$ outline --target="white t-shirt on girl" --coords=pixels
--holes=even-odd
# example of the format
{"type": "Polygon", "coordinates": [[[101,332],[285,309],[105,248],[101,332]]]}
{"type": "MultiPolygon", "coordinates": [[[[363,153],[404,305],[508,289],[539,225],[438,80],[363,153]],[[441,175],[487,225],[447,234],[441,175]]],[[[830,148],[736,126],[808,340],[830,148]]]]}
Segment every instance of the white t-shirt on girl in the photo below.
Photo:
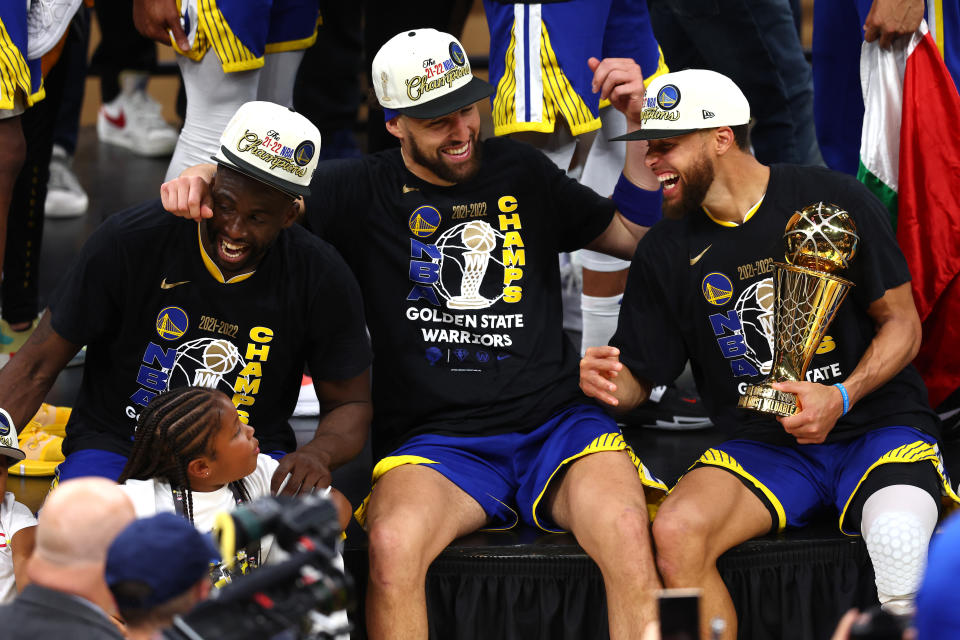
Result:
{"type": "Polygon", "coordinates": [[[0,507],[0,603],[6,603],[13,599],[17,593],[15,580],[12,549],[10,543],[16,533],[25,528],[37,525],[37,521],[32,512],[24,505],[16,501],[13,492],[6,492],[0,507]]]}

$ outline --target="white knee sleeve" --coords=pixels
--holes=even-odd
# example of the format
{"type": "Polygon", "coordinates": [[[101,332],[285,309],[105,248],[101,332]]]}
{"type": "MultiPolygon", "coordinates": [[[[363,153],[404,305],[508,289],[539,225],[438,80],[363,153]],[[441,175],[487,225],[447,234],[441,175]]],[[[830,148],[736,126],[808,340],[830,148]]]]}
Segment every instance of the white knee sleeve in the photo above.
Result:
{"type": "Polygon", "coordinates": [[[598,297],[581,294],[581,306],[583,322],[581,349],[581,356],[585,353],[586,347],[607,345],[616,330],[622,295],[607,297],[598,297]]]}
{"type": "Polygon", "coordinates": [[[230,119],[242,104],[256,99],[259,70],[225,73],[218,57],[211,49],[198,63],[183,56],[177,57],[183,79],[187,100],[185,120],[165,180],[175,177],[185,168],[198,164],[211,162],[210,158],[219,147],[219,138],[230,119]]]}
{"type": "Polygon", "coordinates": [[[925,567],[929,542],[937,522],[938,514],[937,504],[929,493],[917,487],[906,485],[892,485],[875,492],[865,501],[861,523],[861,529],[874,568],[879,600],[884,609],[898,616],[913,613],[915,596],[920,584],[925,567]]]}
{"type": "MultiPolygon", "coordinates": [[[[265,63],[259,75],[259,81],[257,99],[276,103],[289,107],[293,107],[293,92],[297,73],[305,51],[301,50],[278,52],[265,55],[264,59],[265,63]]],[[[319,126],[324,123],[314,123],[319,126]]]]}
{"type": "Polygon", "coordinates": [[[585,161],[580,182],[590,187],[601,196],[610,196],[613,192],[615,186],[624,167],[626,146],[623,142],[610,142],[610,139],[626,133],[626,117],[612,105],[600,110],[600,118],[602,122],[602,127],[593,140],[585,161]]]}
{"type": "Polygon", "coordinates": [[[576,252],[580,262],[585,269],[598,272],[613,272],[627,270],[630,266],[630,262],[605,254],[586,249],[581,249],[576,252]]]}

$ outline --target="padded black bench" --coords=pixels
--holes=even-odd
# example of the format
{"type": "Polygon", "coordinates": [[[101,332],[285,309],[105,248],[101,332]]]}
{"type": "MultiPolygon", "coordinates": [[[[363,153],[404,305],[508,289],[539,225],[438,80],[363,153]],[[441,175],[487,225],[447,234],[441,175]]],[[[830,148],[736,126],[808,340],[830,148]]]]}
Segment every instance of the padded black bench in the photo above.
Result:
{"type": "MultiPolygon", "coordinates": [[[[427,594],[431,638],[466,640],[494,638],[532,640],[579,640],[609,637],[605,599],[600,571],[569,534],[543,534],[525,526],[509,532],[480,532],[457,540],[436,559],[428,573],[427,594]]],[[[842,536],[831,522],[806,529],[752,540],[729,551],[719,561],[720,572],[733,597],[740,622],[739,638],[804,640],[829,637],[842,614],[851,607],[865,608],[877,602],[872,570],[862,539],[842,536]]],[[[358,606],[355,617],[360,621],[352,638],[366,638],[362,625],[363,594],[367,563],[365,542],[351,535],[345,557],[348,569],[358,578],[358,606]]]]}
{"type": "MultiPolygon", "coordinates": [[[[599,569],[569,534],[548,534],[523,526],[507,532],[479,532],[454,541],[434,562],[428,574],[427,595],[431,638],[462,640],[500,638],[535,640],[608,638],[605,597],[599,569]]],[[[812,527],[751,540],[728,551],[719,560],[719,569],[737,608],[740,639],[828,639],[841,615],[851,607],[865,608],[877,603],[872,567],[862,538],[841,535],[833,515],[812,527]]],[[[647,464],[665,480],[675,479],[703,450],[719,442],[722,436],[715,431],[677,432],[625,429],[625,435],[647,464]]],[[[365,534],[354,525],[349,532],[344,560],[357,582],[356,639],[366,637],[363,625],[363,599],[367,569],[365,534]]],[[[359,460],[336,472],[336,481],[352,501],[362,500],[369,477],[359,460]],[[359,498],[344,483],[357,486],[359,498]]],[[[960,440],[943,446],[953,478],[960,472],[955,463],[960,461],[960,440]]]]}

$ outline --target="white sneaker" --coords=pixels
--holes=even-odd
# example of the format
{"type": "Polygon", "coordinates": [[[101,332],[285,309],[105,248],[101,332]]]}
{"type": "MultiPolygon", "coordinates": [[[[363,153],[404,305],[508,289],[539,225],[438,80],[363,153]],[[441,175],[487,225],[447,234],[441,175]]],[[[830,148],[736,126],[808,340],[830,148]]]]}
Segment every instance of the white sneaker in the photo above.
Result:
{"type": "Polygon", "coordinates": [[[161,105],[153,100],[144,90],[139,89],[128,93],[121,93],[111,102],[101,106],[98,114],[97,131],[99,139],[103,142],[123,147],[139,155],[146,156],[167,156],[172,154],[177,142],[178,132],[164,120],[161,114],[161,105]]]}
{"type": "Polygon", "coordinates": [[[45,216],[51,218],[63,218],[80,216],[86,212],[88,205],[88,197],[71,168],[71,159],[62,147],[54,145],[49,168],[50,173],[45,204],[45,216]]]}
{"type": "Polygon", "coordinates": [[[31,60],[39,58],[53,48],[61,38],[83,0],[31,0],[27,16],[27,58],[31,60]]]}

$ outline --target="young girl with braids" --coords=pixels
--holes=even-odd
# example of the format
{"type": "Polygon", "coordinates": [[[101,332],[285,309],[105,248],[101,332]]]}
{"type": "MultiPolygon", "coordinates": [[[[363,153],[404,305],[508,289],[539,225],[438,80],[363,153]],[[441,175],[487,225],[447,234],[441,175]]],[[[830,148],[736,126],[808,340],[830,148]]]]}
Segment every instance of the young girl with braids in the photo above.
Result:
{"type": "MultiPolygon", "coordinates": [[[[253,427],[243,423],[230,399],[220,391],[202,387],[184,387],[171,390],[155,397],[139,416],[132,452],[118,480],[133,502],[138,517],[147,517],[160,512],[175,512],[190,520],[200,532],[212,530],[215,516],[238,505],[270,494],[271,479],[278,465],[278,461],[260,452],[253,427]]],[[[339,491],[331,490],[331,495],[341,514],[349,511],[349,504],[339,491]]],[[[255,563],[266,559],[270,546],[265,542],[259,552],[250,554],[249,563],[255,563]]],[[[341,527],[346,525],[341,516],[341,527]]]]}
{"type": "MultiPolygon", "coordinates": [[[[175,512],[189,519],[198,530],[205,533],[212,529],[216,515],[238,505],[270,494],[271,479],[279,463],[270,456],[261,453],[252,427],[242,422],[231,400],[220,391],[202,387],[182,387],[157,395],[139,415],[132,453],[118,480],[133,502],[138,518],[148,517],[160,512],[175,512]]],[[[237,565],[244,571],[268,560],[272,536],[262,539],[257,547],[244,549],[237,565]]],[[[346,640],[347,616],[345,611],[336,611],[327,616],[317,614],[318,622],[337,640],[346,640]]],[[[345,527],[351,513],[349,502],[336,489],[330,489],[330,495],[339,511],[341,528],[345,527]]],[[[211,578],[218,587],[235,578],[236,571],[229,572],[222,566],[211,567],[211,578]]],[[[334,562],[343,569],[342,556],[334,562]]]]}

